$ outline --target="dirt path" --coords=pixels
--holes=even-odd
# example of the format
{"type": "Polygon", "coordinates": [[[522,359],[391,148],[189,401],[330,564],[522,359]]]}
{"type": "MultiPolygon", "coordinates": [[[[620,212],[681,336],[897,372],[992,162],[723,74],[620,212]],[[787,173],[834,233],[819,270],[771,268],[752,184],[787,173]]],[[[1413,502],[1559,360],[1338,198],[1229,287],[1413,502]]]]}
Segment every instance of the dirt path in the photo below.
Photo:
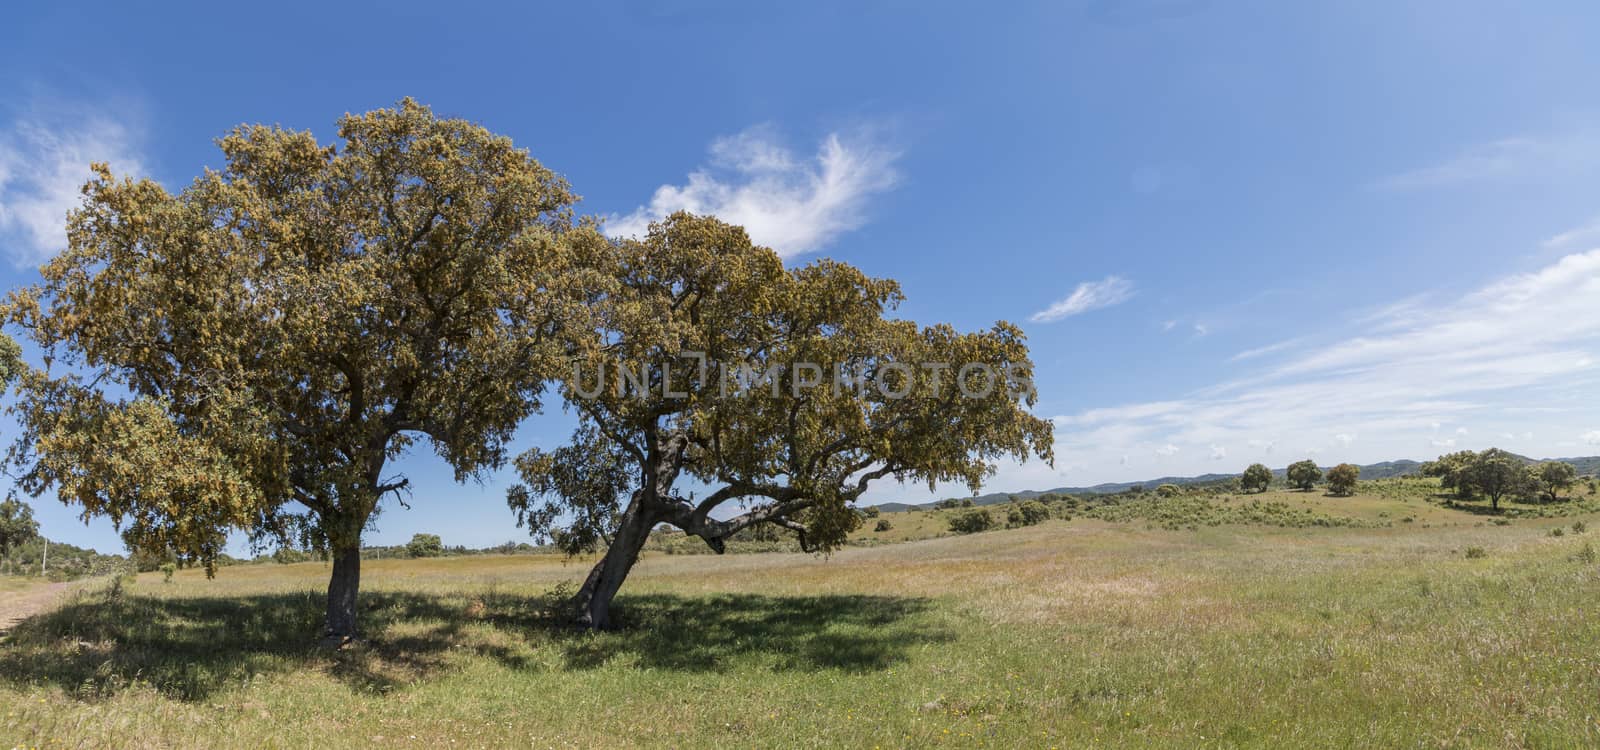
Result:
{"type": "Polygon", "coordinates": [[[21,591],[9,592],[0,592],[0,637],[4,636],[18,622],[28,617],[56,606],[67,592],[83,584],[82,580],[81,581],[52,582],[31,586],[21,591]]]}

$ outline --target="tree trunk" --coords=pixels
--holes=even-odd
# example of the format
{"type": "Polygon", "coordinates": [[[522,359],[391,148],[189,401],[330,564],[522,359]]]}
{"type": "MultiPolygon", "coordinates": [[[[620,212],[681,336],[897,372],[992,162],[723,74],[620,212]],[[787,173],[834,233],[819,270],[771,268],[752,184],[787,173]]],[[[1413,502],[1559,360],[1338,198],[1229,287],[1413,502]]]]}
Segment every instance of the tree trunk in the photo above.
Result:
{"type": "Polygon", "coordinates": [[[593,629],[610,629],[615,626],[611,618],[611,603],[638,557],[656,520],[640,508],[640,502],[630,504],[606,553],[591,571],[574,600],[578,615],[577,621],[581,626],[593,629]]]}
{"type": "Polygon", "coordinates": [[[325,633],[323,640],[323,645],[336,647],[357,637],[357,601],[360,579],[360,545],[333,549],[333,570],[328,589],[325,633]]]}

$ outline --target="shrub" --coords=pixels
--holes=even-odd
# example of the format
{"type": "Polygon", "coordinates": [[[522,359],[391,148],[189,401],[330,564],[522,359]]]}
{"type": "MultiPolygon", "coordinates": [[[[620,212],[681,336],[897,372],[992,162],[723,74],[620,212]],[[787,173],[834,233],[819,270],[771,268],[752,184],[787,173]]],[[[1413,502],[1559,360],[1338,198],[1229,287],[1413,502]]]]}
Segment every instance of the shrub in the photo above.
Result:
{"type": "Polygon", "coordinates": [[[1469,559],[1478,559],[1487,557],[1487,551],[1482,547],[1476,546],[1472,546],[1465,549],[1465,557],[1469,559]]]}
{"type": "Polygon", "coordinates": [[[168,562],[163,564],[159,568],[163,575],[165,583],[171,583],[177,568],[175,563],[168,562]]]}
{"type": "Polygon", "coordinates": [[[1028,501],[1020,503],[1013,503],[1008,511],[1007,522],[1008,527],[1014,528],[1035,525],[1049,518],[1051,513],[1046,505],[1036,501],[1028,501]]]}
{"type": "Polygon", "coordinates": [[[1554,537],[1561,537],[1565,535],[1565,530],[1561,527],[1555,527],[1550,530],[1549,536],[1554,537]]]}
{"type": "Polygon", "coordinates": [[[995,519],[987,509],[972,509],[952,516],[948,521],[949,531],[961,534],[967,534],[985,531],[995,527],[995,519]]]}
{"type": "Polygon", "coordinates": [[[1597,560],[1597,555],[1591,543],[1585,542],[1584,544],[1574,556],[1575,561],[1586,564],[1592,564],[1597,560]]]}
{"type": "Polygon", "coordinates": [[[874,527],[874,532],[885,532],[891,530],[893,527],[892,523],[887,519],[879,519],[874,527]]]}
{"type": "Polygon", "coordinates": [[[1157,495],[1163,498],[1170,498],[1175,497],[1181,493],[1181,489],[1177,485],[1171,484],[1162,484],[1156,488],[1157,495]]]}
{"type": "Polygon", "coordinates": [[[1587,529],[1586,524],[1580,520],[1572,524],[1572,530],[1574,534],[1581,534],[1586,533],[1587,529]]]}
{"type": "Polygon", "coordinates": [[[433,534],[415,534],[410,542],[405,546],[409,556],[414,558],[431,557],[436,557],[443,554],[443,546],[440,536],[433,534]]]}
{"type": "Polygon", "coordinates": [[[869,519],[874,518],[878,518],[880,514],[880,509],[876,506],[868,506],[860,510],[863,516],[864,517],[869,519]]]}

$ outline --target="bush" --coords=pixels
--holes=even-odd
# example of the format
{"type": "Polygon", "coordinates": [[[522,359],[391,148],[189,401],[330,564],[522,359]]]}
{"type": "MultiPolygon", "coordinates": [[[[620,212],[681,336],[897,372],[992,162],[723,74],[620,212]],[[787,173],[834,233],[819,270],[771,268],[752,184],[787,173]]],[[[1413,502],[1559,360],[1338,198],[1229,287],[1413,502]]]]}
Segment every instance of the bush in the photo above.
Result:
{"type": "Polygon", "coordinates": [[[996,521],[987,509],[972,509],[952,516],[948,521],[949,531],[961,534],[967,534],[985,531],[994,528],[996,521]]]}
{"type": "Polygon", "coordinates": [[[442,556],[444,550],[441,539],[437,534],[415,534],[412,539],[406,546],[406,550],[409,556],[415,558],[442,556]]]}
{"type": "Polygon", "coordinates": [[[1586,533],[1587,529],[1586,524],[1580,520],[1572,524],[1572,532],[1575,534],[1581,534],[1586,533]]]}
{"type": "Polygon", "coordinates": [[[1575,561],[1586,564],[1592,564],[1596,561],[1597,556],[1592,544],[1585,542],[1584,544],[1574,556],[1575,561]]]}
{"type": "Polygon", "coordinates": [[[1157,495],[1163,498],[1170,498],[1175,497],[1181,493],[1181,489],[1177,485],[1171,484],[1162,484],[1156,488],[1157,495]]]}
{"type": "Polygon", "coordinates": [[[892,523],[887,519],[879,519],[874,527],[874,532],[885,532],[891,530],[893,527],[892,523]]]}
{"type": "Polygon", "coordinates": [[[880,509],[876,506],[868,506],[861,509],[862,516],[869,519],[880,517],[880,509]]]}
{"type": "Polygon", "coordinates": [[[177,568],[176,564],[171,562],[162,564],[159,568],[163,575],[165,583],[171,583],[177,568]]]}
{"type": "Polygon", "coordinates": [[[1469,559],[1478,559],[1487,557],[1487,552],[1483,547],[1473,546],[1465,549],[1465,557],[1469,559]]]}
{"type": "Polygon", "coordinates": [[[1554,527],[1549,532],[1549,536],[1554,537],[1561,537],[1565,535],[1565,530],[1561,527],[1554,527]]]}
{"type": "Polygon", "coordinates": [[[1042,522],[1050,517],[1049,507],[1038,501],[1029,501],[1020,503],[1013,503],[1008,511],[1007,520],[1008,527],[1015,528],[1035,525],[1042,522]]]}

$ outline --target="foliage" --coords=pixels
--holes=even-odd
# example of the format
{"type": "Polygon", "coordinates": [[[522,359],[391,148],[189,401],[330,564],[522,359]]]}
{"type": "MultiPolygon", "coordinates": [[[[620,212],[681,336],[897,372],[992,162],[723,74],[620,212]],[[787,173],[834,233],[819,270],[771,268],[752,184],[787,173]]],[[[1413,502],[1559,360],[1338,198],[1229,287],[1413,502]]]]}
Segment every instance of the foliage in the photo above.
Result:
{"type": "Polygon", "coordinates": [[[1321,469],[1311,460],[1307,459],[1291,464],[1286,471],[1286,477],[1291,486],[1301,490],[1311,490],[1317,482],[1321,480],[1323,475],[1321,469]]]}
{"type": "Polygon", "coordinates": [[[408,556],[415,558],[437,557],[443,554],[444,546],[439,535],[433,534],[418,533],[413,536],[406,546],[408,556]]]}
{"type": "Polygon", "coordinates": [[[892,522],[886,518],[879,518],[874,525],[874,531],[880,533],[892,530],[893,526],[892,522]]]}
{"type": "Polygon", "coordinates": [[[950,516],[947,522],[949,531],[960,534],[968,534],[986,531],[996,527],[997,523],[994,517],[988,509],[978,508],[961,510],[950,516]]]}
{"type": "Polygon", "coordinates": [[[1577,482],[1577,473],[1575,467],[1565,462],[1554,461],[1540,464],[1532,468],[1532,476],[1539,486],[1540,490],[1551,503],[1559,501],[1559,494],[1571,488],[1577,482]]]}
{"type": "Polygon", "coordinates": [[[5,558],[15,549],[37,537],[38,523],[33,517],[31,507],[15,498],[8,498],[0,502],[0,558],[5,558]]]}
{"type": "Polygon", "coordinates": [[[23,430],[12,455],[28,467],[18,484],[35,495],[47,491],[120,525],[131,548],[171,549],[182,560],[214,567],[230,529],[245,529],[260,543],[291,541],[336,551],[329,629],[352,633],[360,538],[387,496],[403,499],[407,480],[383,474],[388,461],[422,439],[463,479],[499,463],[516,426],[539,408],[544,386],[564,361],[564,323],[582,315],[590,283],[576,258],[605,244],[572,223],[569,206],[575,199],[562,179],[509,142],[468,121],[436,118],[429,109],[406,99],[398,107],[340,119],[340,145],[322,146],[310,133],[263,126],[239,127],[219,141],[225,163],[173,194],[154,181],[119,179],[99,164],[67,226],[69,248],[41,268],[42,283],[13,293],[0,310],[44,351],[49,369],[22,373],[17,413],[23,430]]]}
{"type": "Polygon", "coordinates": [[[529,451],[515,461],[522,482],[508,490],[507,502],[530,532],[570,550],[587,550],[607,540],[606,553],[577,595],[581,622],[604,628],[610,600],[658,523],[677,528],[721,552],[729,536],[752,526],[775,525],[793,532],[807,552],[836,549],[862,521],[854,504],[871,483],[886,477],[930,484],[958,480],[975,491],[1000,457],[1050,456],[1051,425],[1027,412],[1034,395],[999,382],[977,397],[963,394],[952,381],[970,363],[1031,383],[1032,367],[1020,329],[1002,322],[981,333],[962,334],[945,325],[922,328],[886,314],[900,301],[899,285],[827,259],[789,270],[772,250],[753,245],[742,228],[680,212],[652,226],[644,239],[616,240],[593,307],[597,328],[562,387],[582,420],[567,447],[529,451]],[[689,496],[677,487],[685,477],[710,487],[703,496],[689,496]],[[802,387],[803,364],[814,367],[820,386],[802,387]],[[947,373],[908,364],[944,363],[947,373]],[[836,385],[842,371],[860,385],[836,385]],[[712,513],[729,505],[742,506],[737,514],[712,513]]]}
{"type": "Polygon", "coordinates": [[[1247,467],[1240,480],[1240,487],[1243,492],[1263,492],[1267,490],[1272,480],[1272,473],[1268,467],[1260,463],[1255,463],[1247,467]]]}
{"type": "Polygon", "coordinates": [[[1492,508],[1498,511],[1501,498],[1530,492],[1532,480],[1525,462],[1520,458],[1500,449],[1492,448],[1475,455],[1466,469],[1465,479],[1474,490],[1482,493],[1490,499],[1492,508]]]}
{"type": "Polygon", "coordinates": [[[1173,484],[1161,484],[1156,489],[1156,494],[1162,498],[1172,498],[1181,494],[1181,488],[1173,484]]]}
{"type": "Polygon", "coordinates": [[[1011,504],[1007,512],[1007,527],[1015,528],[1035,525],[1049,519],[1051,515],[1049,507],[1040,502],[1031,500],[1011,504]]]}
{"type": "Polygon", "coordinates": [[[1354,494],[1360,475],[1360,467],[1347,463],[1342,463],[1328,470],[1327,476],[1330,493],[1339,496],[1348,496],[1354,494]]]}
{"type": "Polygon", "coordinates": [[[1383,524],[1350,517],[1322,514],[1306,508],[1296,508],[1282,502],[1254,499],[1244,502],[1227,502],[1200,496],[1190,496],[1158,500],[1147,497],[1109,498],[1086,507],[1082,512],[1086,517],[1115,522],[1145,521],[1166,530],[1196,529],[1203,526],[1217,526],[1233,524],[1275,526],[1296,528],[1317,527],[1375,527],[1383,524]]]}

